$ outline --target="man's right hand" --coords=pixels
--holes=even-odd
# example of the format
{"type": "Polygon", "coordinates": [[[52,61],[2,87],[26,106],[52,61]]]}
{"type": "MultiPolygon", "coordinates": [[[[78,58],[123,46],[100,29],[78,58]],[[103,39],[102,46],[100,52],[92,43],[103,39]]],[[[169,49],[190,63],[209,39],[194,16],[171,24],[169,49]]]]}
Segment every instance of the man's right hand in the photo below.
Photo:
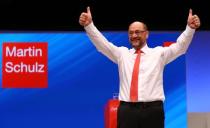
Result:
{"type": "Polygon", "coordinates": [[[90,24],[91,22],[92,24],[92,17],[90,9],[90,7],[87,7],[87,12],[82,12],[79,18],[79,21],[80,25],[85,27],[86,26],[90,24]]]}

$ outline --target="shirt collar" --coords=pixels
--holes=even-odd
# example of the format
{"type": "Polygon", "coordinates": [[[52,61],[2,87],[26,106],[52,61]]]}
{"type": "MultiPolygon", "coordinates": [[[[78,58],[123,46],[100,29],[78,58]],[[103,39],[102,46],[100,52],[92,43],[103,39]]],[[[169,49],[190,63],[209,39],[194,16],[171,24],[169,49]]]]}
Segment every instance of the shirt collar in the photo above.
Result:
{"type": "MultiPolygon", "coordinates": [[[[148,44],[147,46],[147,42],[144,46],[144,47],[141,48],[141,51],[144,53],[148,53],[149,49],[148,44]]],[[[136,51],[133,47],[131,50],[131,53],[135,54],[135,50],[136,51]]]]}

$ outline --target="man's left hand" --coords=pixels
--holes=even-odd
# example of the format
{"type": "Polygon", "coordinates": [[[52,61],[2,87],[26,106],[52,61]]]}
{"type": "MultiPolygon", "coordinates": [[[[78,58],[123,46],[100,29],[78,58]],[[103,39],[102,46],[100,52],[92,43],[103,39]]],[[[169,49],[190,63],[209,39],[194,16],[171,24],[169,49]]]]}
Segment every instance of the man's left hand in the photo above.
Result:
{"type": "Polygon", "coordinates": [[[196,29],[200,27],[200,20],[198,16],[197,15],[193,15],[192,13],[192,9],[190,9],[189,12],[188,21],[187,22],[188,26],[192,28],[192,29],[196,29]]]}

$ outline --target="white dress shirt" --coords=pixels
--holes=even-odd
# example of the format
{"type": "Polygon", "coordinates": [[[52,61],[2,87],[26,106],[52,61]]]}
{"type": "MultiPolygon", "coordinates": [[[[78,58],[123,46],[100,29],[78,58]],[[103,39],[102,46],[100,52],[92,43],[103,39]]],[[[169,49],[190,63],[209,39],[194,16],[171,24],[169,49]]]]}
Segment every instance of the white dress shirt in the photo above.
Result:
{"type": "MultiPolygon", "coordinates": [[[[168,47],[164,47],[160,46],[154,48],[150,48],[146,45],[141,49],[143,52],[141,55],[140,61],[138,81],[138,102],[146,102],[160,100],[164,101],[165,97],[163,87],[163,72],[164,66],[175,59],[179,56],[185,53],[192,39],[195,30],[187,26],[185,31],[179,36],[176,42],[168,47]]],[[[97,50],[106,56],[115,63],[118,64],[119,75],[120,81],[119,100],[124,101],[130,102],[130,88],[133,69],[134,64],[137,54],[134,54],[136,49],[129,49],[125,47],[118,47],[114,45],[105,38],[92,23],[85,27],[85,29],[89,37],[95,46],[96,46],[97,50]]]]}

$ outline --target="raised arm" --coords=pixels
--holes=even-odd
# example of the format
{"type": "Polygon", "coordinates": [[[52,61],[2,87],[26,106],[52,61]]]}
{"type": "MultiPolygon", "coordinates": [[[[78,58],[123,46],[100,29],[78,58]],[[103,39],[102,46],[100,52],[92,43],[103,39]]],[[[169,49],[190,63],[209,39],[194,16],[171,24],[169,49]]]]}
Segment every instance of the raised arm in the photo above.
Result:
{"type": "Polygon", "coordinates": [[[109,42],[102,34],[103,33],[100,33],[98,29],[94,26],[90,9],[90,7],[87,7],[87,12],[85,12],[81,13],[79,20],[80,25],[84,27],[90,39],[96,47],[98,51],[102,53],[114,62],[117,63],[117,59],[118,59],[120,55],[120,51],[118,47],[109,42]]]}
{"type": "Polygon", "coordinates": [[[184,32],[178,37],[177,42],[173,44],[168,47],[166,47],[165,46],[164,51],[163,54],[164,52],[165,64],[166,64],[172,61],[178,57],[179,56],[186,53],[187,50],[191,42],[196,29],[200,27],[200,20],[198,16],[192,14],[192,10],[190,8],[188,17],[187,22],[187,26],[184,32]]]}

